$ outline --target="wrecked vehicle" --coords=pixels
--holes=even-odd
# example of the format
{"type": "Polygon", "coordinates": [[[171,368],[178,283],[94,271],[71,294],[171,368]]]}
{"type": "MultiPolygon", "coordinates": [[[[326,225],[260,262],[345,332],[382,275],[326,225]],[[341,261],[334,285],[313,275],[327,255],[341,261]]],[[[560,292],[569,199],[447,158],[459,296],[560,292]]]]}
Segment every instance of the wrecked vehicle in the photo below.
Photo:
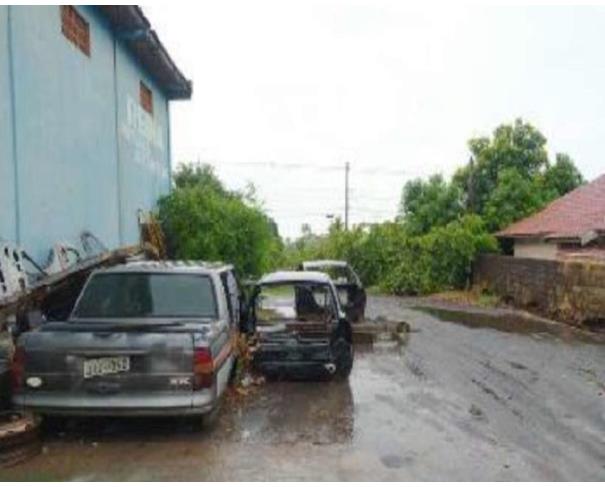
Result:
{"type": "Polygon", "coordinates": [[[306,272],[282,271],[266,275],[255,286],[248,309],[249,330],[257,337],[258,347],[254,354],[253,365],[261,372],[270,377],[286,376],[295,378],[332,377],[336,379],[346,379],[350,373],[353,363],[352,328],[341,308],[337,295],[337,290],[328,275],[316,272],[306,272]]]}
{"type": "Polygon", "coordinates": [[[364,319],[365,315],[366,299],[367,299],[366,292],[358,276],[349,264],[345,261],[329,260],[304,261],[300,266],[300,270],[324,272],[329,275],[333,281],[337,289],[340,302],[349,320],[355,323],[364,319]]]}
{"type": "Polygon", "coordinates": [[[233,341],[239,325],[239,289],[231,266],[193,262],[169,262],[139,261],[92,272],[84,287],[68,320],[61,322],[47,322],[18,338],[12,366],[13,402],[16,407],[48,415],[148,416],[157,415],[198,415],[211,418],[227,385],[235,362],[233,341]]]}

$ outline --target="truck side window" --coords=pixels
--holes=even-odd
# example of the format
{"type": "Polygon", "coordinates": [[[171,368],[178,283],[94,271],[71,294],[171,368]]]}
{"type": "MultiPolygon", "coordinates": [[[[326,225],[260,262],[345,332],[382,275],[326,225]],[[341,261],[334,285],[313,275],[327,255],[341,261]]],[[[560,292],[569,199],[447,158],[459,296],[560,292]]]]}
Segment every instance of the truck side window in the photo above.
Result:
{"type": "Polygon", "coordinates": [[[230,321],[233,326],[238,326],[240,318],[240,311],[239,298],[240,296],[237,282],[232,272],[226,271],[220,275],[227,302],[230,321]]]}
{"type": "Polygon", "coordinates": [[[228,298],[231,303],[231,308],[233,311],[233,316],[234,324],[238,326],[240,319],[240,291],[237,282],[233,272],[227,272],[227,286],[229,290],[228,298]]]}
{"type": "Polygon", "coordinates": [[[221,281],[226,299],[229,316],[230,325],[234,323],[234,314],[233,303],[231,298],[230,293],[228,282],[228,273],[224,272],[220,274],[221,281]]]}

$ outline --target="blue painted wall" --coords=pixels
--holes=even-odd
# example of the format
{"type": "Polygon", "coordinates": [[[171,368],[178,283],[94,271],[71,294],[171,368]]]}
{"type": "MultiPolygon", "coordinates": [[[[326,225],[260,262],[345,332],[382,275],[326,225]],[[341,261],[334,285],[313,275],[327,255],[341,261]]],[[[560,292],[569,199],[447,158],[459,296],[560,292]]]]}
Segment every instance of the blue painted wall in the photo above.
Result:
{"type": "Polygon", "coordinates": [[[79,243],[79,234],[85,230],[93,231],[109,248],[138,243],[137,211],[152,209],[160,196],[170,189],[170,171],[168,102],[150,77],[114,35],[104,19],[91,7],[77,7],[90,24],[91,56],[87,56],[62,35],[59,6],[24,7],[0,7],[0,115],[12,122],[0,125],[0,204],[0,238],[17,241],[39,261],[43,261],[54,242],[79,243]],[[139,84],[141,80],[153,90],[154,112],[152,117],[139,105],[139,84]],[[3,68],[9,64],[12,50],[12,89],[9,71],[3,68]],[[11,141],[15,133],[16,151],[6,141],[11,141]],[[11,99],[14,104],[14,119],[10,118],[11,99]]]}
{"type": "Polygon", "coordinates": [[[8,28],[8,6],[0,6],[0,236],[14,241],[16,237],[15,220],[15,190],[13,144],[13,126],[11,102],[10,61],[9,57],[8,28]]]}

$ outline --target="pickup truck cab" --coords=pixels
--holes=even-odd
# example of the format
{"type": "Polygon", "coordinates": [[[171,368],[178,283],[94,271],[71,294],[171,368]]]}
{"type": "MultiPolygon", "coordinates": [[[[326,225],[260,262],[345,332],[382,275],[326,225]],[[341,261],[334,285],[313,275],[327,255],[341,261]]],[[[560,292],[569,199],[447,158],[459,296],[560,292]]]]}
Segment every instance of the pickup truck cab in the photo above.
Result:
{"type": "Polygon", "coordinates": [[[46,322],[35,330],[22,334],[17,341],[12,367],[13,402],[16,407],[35,411],[47,415],[147,416],[160,415],[203,415],[213,412],[226,388],[234,362],[235,337],[239,324],[239,292],[237,283],[231,266],[198,262],[171,262],[139,261],[93,272],[84,287],[68,320],[63,322],[46,322]]]}
{"type": "Polygon", "coordinates": [[[255,286],[248,309],[249,329],[257,339],[258,345],[253,357],[253,365],[261,372],[271,377],[304,378],[325,378],[346,379],[350,374],[353,362],[352,328],[340,306],[335,286],[328,275],[317,272],[304,272],[282,271],[265,275],[255,286]]]}

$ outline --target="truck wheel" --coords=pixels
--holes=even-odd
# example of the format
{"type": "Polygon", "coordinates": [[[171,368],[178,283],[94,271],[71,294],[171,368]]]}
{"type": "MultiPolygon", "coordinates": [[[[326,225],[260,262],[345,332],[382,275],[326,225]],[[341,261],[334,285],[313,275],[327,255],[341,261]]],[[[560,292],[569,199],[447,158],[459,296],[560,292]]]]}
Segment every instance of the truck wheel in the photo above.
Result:
{"type": "Polygon", "coordinates": [[[210,412],[203,415],[201,419],[201,428],[208,431],[212,431],[217,424],[219,413],[220,408],[217,406],[210,412]]]}
{"type": "Polygon", "coordinates": [[[346,380],[350,374],[353,364],[353,346],[349,341],[342,337],[340,337],[332,344],[334,361],[336,368],[334,375],[334,380],[346,380]]]}
{"type": "Polygon", "coordinates": [[[216,408],[209,412],[199,415],[185,417],[184,420],[188,430],[195,433],[209,433],[213,431],[217,423],[218,412],[216,408]]]}

